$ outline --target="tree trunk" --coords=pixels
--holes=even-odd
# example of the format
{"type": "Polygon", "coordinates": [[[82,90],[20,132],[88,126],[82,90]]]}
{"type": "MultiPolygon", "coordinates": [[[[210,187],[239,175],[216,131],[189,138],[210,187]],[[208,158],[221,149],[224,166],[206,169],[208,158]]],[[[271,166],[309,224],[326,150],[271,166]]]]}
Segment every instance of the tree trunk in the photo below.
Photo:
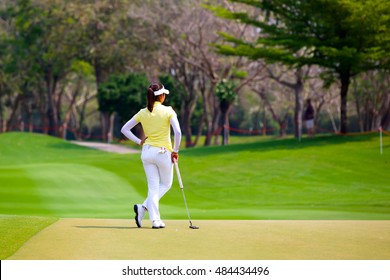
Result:
{"type": "Polygon", "coordinates": [[[31,134],[33,131],[33,113],[32,104],[29,102],[27,106],[28,118],[28,130],[31,134]]]}
{"type": "Polygon", "coordinates": [[[266,136],[267,132],[267,126],[266,109],[266,104],[263,100],[263,104],[262,121],[262,129],[261,127],[262,135],[265,136],[266,136]]]}
{"type": "Polygon", "coordinates": [[[229,113],[232,107],[232,104],[229,102],[225,100],[222,100],[220,103],[221,117],[222,122],[221,123],[223,129],[222,140],[223,140],[222,143],[224,145],[228,145],[229,139],[229,113]]]}
{"type": "Polygon", "coordinates": [[[214,94],[215,83],[212,83],[207,93],[207,97],[204,98],[204,103],[208,104],[204,104],[205,108],[206,128],[206,136],[204,144],[204,146],[209,146],[213,143],[212,142],[214,136],[214,144],[219,144],[219,133],[220,125],[219,120],[220,114],[220,110],[218,110],[218,102],[216,102],[216,97],[214,94]]]}
{"type": "MultiPolygon", "coordinates": [[[[23,110],[27,124],[27,129],[29,132],[33,132],[33,112],[31,99],[32,97],[30,93],[26,88],[23,92],[24,92],[23,102],[23,110]]],[[[21,114],[21,118],[23,115],[24,114],[21,114]]]]}
{"type": "Polygon", "coordinates": [[[213,134],[212,134],[214,137],[214,145],[220,145],[220,134],[222,130],[222,127],[220,123],[220,119],[221,111],[214,108],[213,115],[213,134]]]}
{"type": "Polygon", "coordinates": [[[0,132],[5,132],[6,123],[5,118],[5,114],[4,109],[5,109],[3,105],[1,94],[0,95],[0,132]]]}
{"type": "Polygon", "coordinates": [[[342,73],[340,74],[341,86],[340,95],[340,99],[341,103],[340,104],[340,133],[343,133],[341,134],[347,133],[348,129],[347,125],[347,100],[348,90],[350,81],[350,77],[349,70],[348,72],[342,73]]]}
{"type": "Polygon", "coordinates": [[[364,125],[362,116],[361,101],[359,94],[359,92],[357,86],[357,82],[355,78],[352,85],[353,86],[352,93],[354,97],[356,112],[359,126],[360,132],[363,132],[364,130],[364,125]]]}
{"type": "Polygon", "coordinates": [[[385,129],[389,129],[390,127],[390,93],[386,93],[383,104],[381,110],[382,114],[381,115],[381,127],[385,129]]]}
{"type": "Polygon", "coordinates": [[[107,138],[109,126],[109,113],[107,112],[102,112],[100,113],[101,119],[101,133],[103,143],[108,141],[108,136],[107,138]]]}
{"type": "MultiPolygon", "coordinates": [[[[103,142],[109,142],[108,135],[110,127],[109,122],[110,124],[110,116],[111,114],[107,112],[101,112],[101,117],[102,139],[103,142]]],[[[94,68],[96,83],[96,89],[98,90],[101,83],[104,82],[105,74],[104,76],[103,68],[98,58],[96,56],[93,60],[93,64],[94,68]]]]}
{"type": "Polygon", "coordinates": [[[185,145],[187,148],[192,147],[192,138],[191,123],[191,119],[192,113],[189,105],[187,104],[184,108],[183,121],[183,125],[184,133],[186,141],[186,145],[185,145]]]}
{"type": "Polygon", "coordinates": [[[284,138],[286,135],[287,123],[287,119],[283,120],[279,122],[278,123],[280,128],[279,132],[279,136],[282,138],[284,138]]]}
{"type": "Polygon", "coordinates": [[[102,133],[102,141],[104,142],[111,143],[113,139],[113,129],[115,117],[115,113],[103,112],[101,113],[102,133]]]}
{"type": "Polygon", "coordinates": [[[212,134],[214,137],[214,145],[220,145],[220,134],[222,130],[222,127],[220,123],[221,111],[219,107],[219,103],[215,94],[212,95],[213,100],[212,103],[213,107],[212,114],[212,126],[213,124],[212,131],[213,131],[212,134]]]}
{"type": "Polygon", "coordinates": [[[22,96],[23,95],[19,94],[18,95],[12,105],[13,105],[12,107],[11,114],[7,122],[6,127],[7,131],[11,130],[12,129],[12,125],[14,121],[16,114],[17,111],[19,107],[19,105],[22,100],[22,96]]]}
{"type": "Polygon", "coordinates": [[[294,130],[295,138],[301,139],[302,135],[302,114],[303,108],[302,104],[303,102],[302,98],[303,86],[302,78],[301,77],[297,77],[297,79],[296,83],[294,87],[295,100],[294,121],[294,130]]]}
{"type": "MultiPolygon", "coordinates": [[[[83,131],[84,121],[86,118],[86,111],[88,103],[95,98],[96,98],[96,93],[94,94],[89,95],[89,91],[88,88],[85,92],[85,96],[83,98],[79,103],[81,103],[80,108],[77,106],[79,105],[73,106],[73,112],[75,128],[75,132],[77,140],[82,140],[84,136],[83,135],[83,131]],[[78,121],[77,119],[78,116],[78,121]]],[[[87,134],[87,139],[89,138],[91,133],[89,128],[86,129],[88,129],[87,134]]],[[[98,110],[96,109],[97,110],[89,113],[89,114],[93,114],[98,110]]]]}
{"type": "Polygon", "coordinates": [[[48,128],[49,135],[57,136],[58,134],[58,113],[56,105],[54,96],[56,88],[56,81],[53,80],[52,74],[50,69],[47,69],[45,76],[46,90],[47,98],[48,102],[48,106],[47,113],[46,111],[48,121],[49,129],[48,128]]]}
{"type": "Polygon", "coordinates": [[[223,115],[225,115],[223,119],[224,119],[224,123],[223,128],[224,126],[223,141],[223,145],[228,145],[229,141],[229,133],[230,129],[229,124],[229,112],[227,112],[223,115]]]}
{"type": "Polygon", "coordinates": [[[43,97],[42,96],[40,101],[39,108],[39,112],[41,119],[42,131],[44,134],[48,134],[49,129],[48,128],[48,120],[46,112],[46,105],[43,99],[45,98],[43,97]]]}
{"type": "Polygon", "coordinates": [[[211,111],[212,105],[210,101],[211,98],[209,98],[212,94],[214,87],[211,87],[209,91],[202,91],[203,102],[204,110],[204,118],[206,126],[206,133],[205,137],[204,146],[210,146],[211,144],[212,139],[213,127],[212,113],[211,111]]]}
{"type": "Polygon", "coordinates": [[[111,115],[110,113],[109,122],[109,126],[108,133],[107,137],[108,143],[112,143],[113,141],[113,135],[114,127],[115,115],[117,114],[113,113],[111,115]]]}
{"type": "Polygon", "coordinates": [[[199,94],[196,94],[196,91],[189,82],[184,85],[186,89],[186,94],[185,99],[183,105],[181,118],[182,122],[182,129],[183,129],[186,141],[186,147],[193,147],[192,135],[191,124],[191,119],[196,106],[197,101],[199,94]]]}
{"type": "Polygon", "coordinates": [[[283,117],[284,116],[278,116],[271,105],[270,101],[267,98],[265,94],[264,90],[255,90],[255,91],[261,98],[264,102],[264,106],[267,107],[272,116],[273,119],[278,123],[279,127],[279,133],[280,137],[284,137],[286,135],[286,131],[287,127],[288,117],[287,115],[283,117]]]}
{"type": "Polygon", "coordinates": [[[71,100],[67,110],[65,114],[64,120],[62,126],[62,138],[66,140],[67,130],[71,115],[71,112],[74,105],[79,94],[81,85],[81,79],[78,79],[75,91],[71,97],[71,100]]]}
{"type": "Polygon", "coordinates": [[[203,128],[205,121],[205,114],[204,111],[202,115],[201,115],[197,131],[196,137],[194,141],[193,142],[193,146],[196,146],[202,134],[203,128]]]}

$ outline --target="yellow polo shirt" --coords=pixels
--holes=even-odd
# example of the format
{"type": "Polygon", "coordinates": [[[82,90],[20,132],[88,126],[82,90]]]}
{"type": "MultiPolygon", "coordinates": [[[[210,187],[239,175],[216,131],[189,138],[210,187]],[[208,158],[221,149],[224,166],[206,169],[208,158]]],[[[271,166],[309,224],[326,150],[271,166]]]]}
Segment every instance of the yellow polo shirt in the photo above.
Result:
{"type": "Polygon", "coordinates": [[[165,106],[160,103],[162,102],[155,102],[152,113],[146,108],[142,109],[134,116],[135,120],[139,122],[142,126],[146,137],[148,137],[144,144],[153,146],[158,147],[163,147],[167,149],[172,152],[171,132],[170,127],[170,118],[177,113],[171,107],[165,106]]]}

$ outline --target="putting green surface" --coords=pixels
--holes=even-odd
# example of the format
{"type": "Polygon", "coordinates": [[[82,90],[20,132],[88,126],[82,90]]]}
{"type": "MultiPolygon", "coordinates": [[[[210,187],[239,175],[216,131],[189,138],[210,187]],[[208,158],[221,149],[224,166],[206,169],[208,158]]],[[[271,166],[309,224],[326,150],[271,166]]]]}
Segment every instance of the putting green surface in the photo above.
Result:
{"type": "Polygon", "coordinates": [[[210,220],[192,221],[201,229],[195,230],[188,228],[189,223],[185,220],[167,220],[165,229],[152,229],[149,221],[144,221],[144,228],[137,228],[133,220],[117,219],[93,219],[63,218],[39,232],[29,240],[15,253],[8,259],[25,260],[156,260],[192,260],[234,259],[301,260],[386,260],[390,259],[390,221],[362,221],[358,220],[330,221],[303,220],[287,221],[232,220],[210,220]]]}

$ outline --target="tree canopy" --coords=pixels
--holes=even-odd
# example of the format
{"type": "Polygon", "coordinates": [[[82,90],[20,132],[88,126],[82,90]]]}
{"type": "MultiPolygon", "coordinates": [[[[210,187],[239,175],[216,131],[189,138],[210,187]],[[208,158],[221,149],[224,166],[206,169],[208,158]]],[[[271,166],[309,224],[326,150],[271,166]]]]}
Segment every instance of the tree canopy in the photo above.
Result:
{"type": "Polygon", "coordinates": [[[123,121],[127,120],[130,116],[138,112],[141,107],[145,105],[145,93],[146,89],[145,87],[149,82],[145,74],[141,73],[130,73],[126,75],[114,75],[110,76],[107,82],[102,83],[99,85],[97,98],[99,103],[99,110],[103,112],[113,113],[116,112],[123,121]]]}
{"type": "Polygon", "coordinates": [[[316,112],[315,123],[319,131],[346,132],[347,94],[351,79],[348,101],[349,130],[373,130],[379,127],[390,128],[389,110],[390,106],[389,75],[389,2],[381,0],[358,1],[344,0],[293,1],[215,0],[206,2],[225,7],[210,7],[220,18],[200,5],[204,0],[183,1],[171,0],[142,1],[138,0],[1,0],[0,8],[0,132],[15,130],[46,133],[66,138],[88,139],[96,138],[108,141],[121,136],[118,126],[146,103],[143,94],[149,82],[160,80],[171,92],[166,102],[177,111],[187,147],[193,147],[204,136],[204,145],[219,144],[223,127],[226,141],[229,132],[257,134],[259,130],[282,136],[293,131],[299,139],[302,132],[302,103],[305,98],[312,98],[316,112]],[[143,72],[137,81],[129,81],[129,77],[143,72]],[[232,100],[223,95],[230,91],[232,100]]]}
{"type": "Polygon", "coordinates": [[[341,133],[347,132],[347,112],[346,108],[348,88],[352,77],[357,74],[368,70],[390,68],[390,58],[388,54],[390,50],[390,2],[381,0],[358,1],[354,0],[309,0],[305,1],[285,0],[231,0],[231,2],[241,3],[257,8],[257,13],[239,12],[233,12],[221,7],[208,6],[217,16],[251,25],[257,28],[257,37],[252,41],[244,41],[225,33],[221,34],[229,44],[221,44],[216,46],[219,53],[227,55],[242,56],[248,57],[254,60],[263,59],[272,62],[278,62],[297,67],[305,65],[319,65],[328,70],[324,75],[327,79],[335,78],[341,82],[340,92],[341,100],[341,133]]]}

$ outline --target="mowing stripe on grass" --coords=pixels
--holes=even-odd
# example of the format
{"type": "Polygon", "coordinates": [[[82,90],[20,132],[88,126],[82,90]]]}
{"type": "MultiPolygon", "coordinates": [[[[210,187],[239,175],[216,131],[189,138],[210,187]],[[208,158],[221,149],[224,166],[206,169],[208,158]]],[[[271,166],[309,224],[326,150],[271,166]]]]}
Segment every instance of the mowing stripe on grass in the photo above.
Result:
{"type": "MultiPolygon", "coordinates": [[[[360,220],[365,219],[390,219],[390,188],[388,171],[390,167],[390,137],[383,137],[384,151],[383,155],[378,154],[378,143],[376,135],[336,136],[304,139],[300,142],[294,139],[270,140],[219,147],[206,147],[182,150],[180,166],[189,208],[194,219],[316,219],[360,220]]],[[[25,133],[2,133],[0,137],[0,214],[11,214],[62,217],[109,218],[127,218],[131,213],[132,204],[142,202],[147,194],[147,183],[139,155],[118,155],[81,147],[54,137],[25,133]]],[[[161,200],[161,212],[164,219],[184,219],[185,213],[181,193],[175,178],[172,188],[161,200]]]]}
{"type": "Polygon", "coordinates": [[[36,215],[48,215],[64,217],[100,217],[127,216],[130,211],[130,202],[144,200],[125,179],[116,174],[90,165],[73,163],[51,163],[49,164],[31,164],[27,166],[15,166],[12,168],[0,168],[0,179],[5,183],[0,186],[0,213],[7,214],[36,215]]]}

